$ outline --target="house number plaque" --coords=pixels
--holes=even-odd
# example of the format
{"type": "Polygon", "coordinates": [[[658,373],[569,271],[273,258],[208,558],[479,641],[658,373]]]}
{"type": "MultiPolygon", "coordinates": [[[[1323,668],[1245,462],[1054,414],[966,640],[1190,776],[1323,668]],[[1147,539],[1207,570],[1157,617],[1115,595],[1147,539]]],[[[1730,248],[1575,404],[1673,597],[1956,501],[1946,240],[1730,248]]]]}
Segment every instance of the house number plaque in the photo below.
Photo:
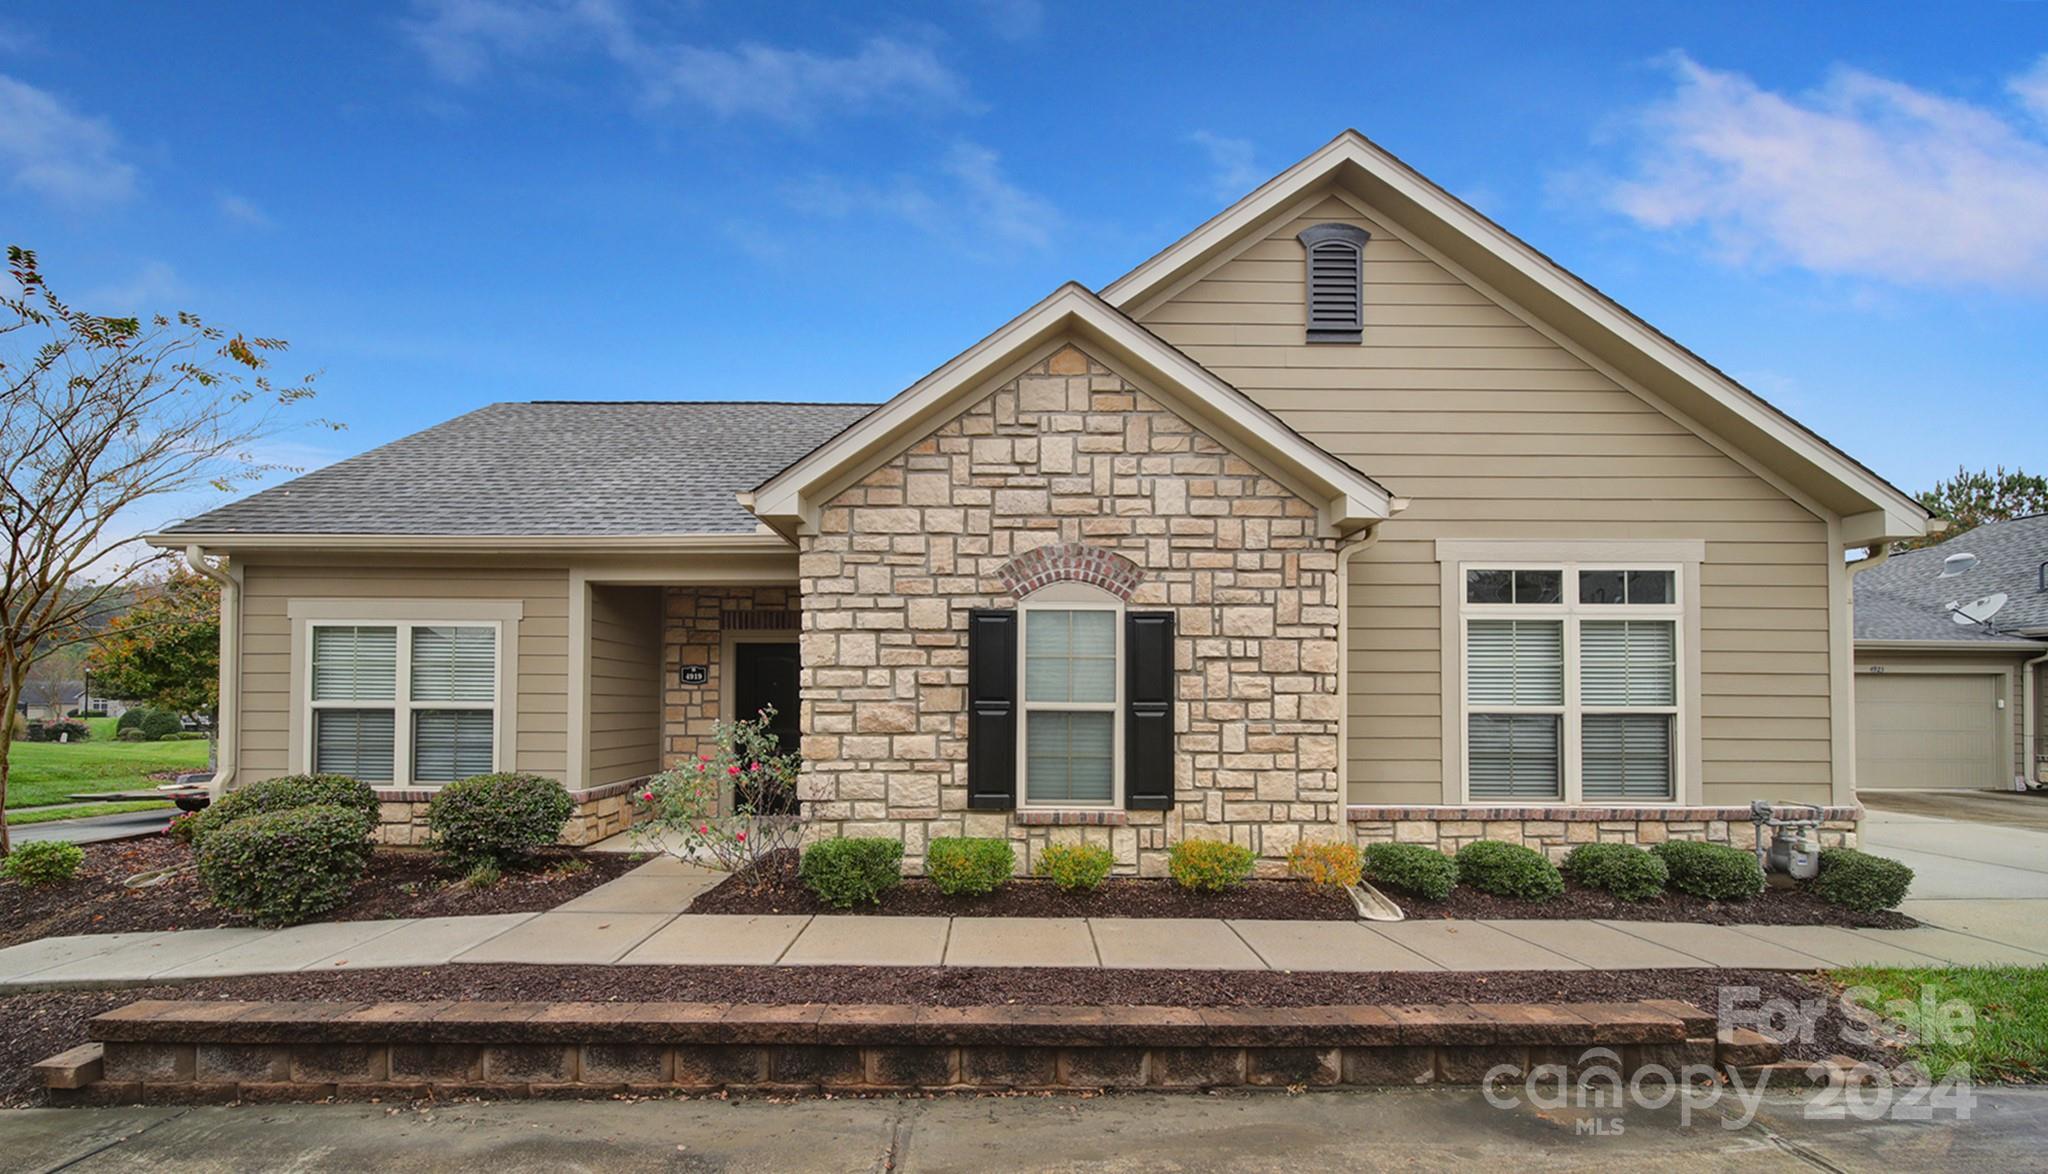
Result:
{"type": "Polygon", "coordinates": [[[708,667],[703,665],[681,665],[680,670],[680,683],[687,686],[702,685],[708,681],[708,667]]]}

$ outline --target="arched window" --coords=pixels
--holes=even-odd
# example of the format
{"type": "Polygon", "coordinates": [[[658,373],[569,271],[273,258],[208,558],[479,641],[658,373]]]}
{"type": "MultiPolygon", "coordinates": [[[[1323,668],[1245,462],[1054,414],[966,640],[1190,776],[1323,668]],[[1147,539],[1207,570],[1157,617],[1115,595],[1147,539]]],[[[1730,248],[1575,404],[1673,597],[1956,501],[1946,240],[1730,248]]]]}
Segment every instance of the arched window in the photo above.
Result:
{"type": "Polygon", "coordinates": [[[1307,341],[1312,342],[1358,342],[1362,340],[1363,282],[1363,249],[1371,234],[1349,224],[1325,223],[1305,229],[1297,236],[1306,249],[1306,275],[1307,341]]]}

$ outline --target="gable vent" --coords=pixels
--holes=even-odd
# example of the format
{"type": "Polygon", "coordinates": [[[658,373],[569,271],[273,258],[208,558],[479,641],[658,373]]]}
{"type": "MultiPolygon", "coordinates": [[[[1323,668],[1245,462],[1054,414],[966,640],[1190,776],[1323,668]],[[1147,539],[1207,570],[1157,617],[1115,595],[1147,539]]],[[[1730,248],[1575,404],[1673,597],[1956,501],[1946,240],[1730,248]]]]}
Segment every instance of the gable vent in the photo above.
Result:
{"type": "Polygon", "coordinates": [[[1307,339],[1311,342],[1357,342],[1362,340],[1363,312],[1363,249],[1370,236],[1366,231],[1348,224],[1331,223],[1312,226],[1297,236],[1306,249],[1307,317],[1307,339]]]}

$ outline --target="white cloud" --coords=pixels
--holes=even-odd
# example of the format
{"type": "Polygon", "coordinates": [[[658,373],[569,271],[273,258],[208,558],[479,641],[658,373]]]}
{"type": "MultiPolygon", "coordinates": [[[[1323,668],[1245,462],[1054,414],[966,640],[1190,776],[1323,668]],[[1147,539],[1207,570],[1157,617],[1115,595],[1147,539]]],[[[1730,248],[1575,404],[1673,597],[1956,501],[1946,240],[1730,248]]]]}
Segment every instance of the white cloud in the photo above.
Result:
{"type": "Polygon", "coordinates": [[[1199,130],[1188,136],[1188,141],[1200,147],[1207,154],[1211,167],[1209,182],[1212,194],[1221,199],[1235,201],[1254,189],[1266,178],[1255,165],[1255,146],[1248,140],[1218,135],[1206,130],[1199,130]]]}
{"type": "Polygon", "coordinates": [[[2048,144],[1991,110],[1852,69],[1838,69],[1824,86],[1808,94],[1780,94],[1737,73],[1713,70],[1679,53],[1669,59],[1677,90],[1639,118],[1633,144],[1632,176],[1610,185],[1608,204],[1651,229],[1701,229],[1726,261],[1792,265],[1820,272],[1919,285],[2048,288],[2048,144]]]}
{"type": "Polygon", "coordinates": [[[1003,174],[998,153],[977,143],[957,142],[939,162],[931,180],[900,175],[879,184],[828,175],[815,175],[784,190],[784,202],[795,211],[820,218],[847,219],[868,216],[896,220],[984,256],[994,251],[988,245],[1042,249],[1050,245],[1065,220],[1048,200],[1016,185],[1003,174]]]}
{"type": "Polygon", "coordinates": [[[2034,117],[2048,125],[2048,54],[2043,54],[2028,71],[2014,77],[2008,83],[2008,89],[2034,117]]]}
{"type": "Polygon", "coordinates": [[[224,217],[255,228],[268,228],[273,226],[273,221],[263,209],[247,198],[231,192],[223,192],[217,199],[217,208],[224,217]]]}
{"type": "Polygon", "coordinates": [[[939,60],[930,45],[887,36],[870,37],[850,52],[839,55],[751,42],[725,49],[643,35],[625,4],[609,0],[417,0],[416,15],[403,26],[410,41],[441,77],[456,83],[475,82],[497,64],[583,53],[600,54],[624,73],[642,101],[653,108],[685,104],[725,117],[758,116],[789,124],[805,124],[826,115],[902,105],[956,107],[966,104],[966,84],[939,60]]]}
{"type": "Polygon", "coordinates": [[[103,204],[121,201],[135,193],[135,168],[120,159],[120,142],[106,121],[79,114],[54,94],[0,74],[0,170],[5,170],[12,185],[59,204],[103,204]]]}

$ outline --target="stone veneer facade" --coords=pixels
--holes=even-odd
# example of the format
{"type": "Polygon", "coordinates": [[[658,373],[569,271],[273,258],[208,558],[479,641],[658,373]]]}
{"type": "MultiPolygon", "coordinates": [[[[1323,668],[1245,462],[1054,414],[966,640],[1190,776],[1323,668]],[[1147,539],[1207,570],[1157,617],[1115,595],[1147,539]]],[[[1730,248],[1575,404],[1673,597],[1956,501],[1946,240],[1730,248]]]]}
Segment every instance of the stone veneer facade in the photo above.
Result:
{"type": "MultiPolygon", "coordinates": [[[[713,725],[727,716],[722,714],[724,617],[729,613],[756,612],[793,612],[796,605],[791,587],[669,587],[663,592],[663,691],[662,752],[664,767],[672,767],[711,749],[713,725]],[[708,677],[702,685],[683,685],[679,676],[683,665],[704,665],[708,677]]],[[[790,640],[796,640],[794,625],[789,626],[790,640]]],[[[764,629],[750,626],[740,630],[759,631],[764,629]]]]}
{"type": "MultiPolygon", "coordinates": [[[[569,793],[575,806],[557,842],[578,847],[591,844],[626,830],[635,822],[635,811],[629,796],[634,783],[627,781],[569,793]]],[[[372,837],[375,843],[396,846],[424,846],[430,843],[428,812],[435,790],[381,789],[379,820],[372,837]]]]}
{"type": "Polygon", "coordinates": [[[1006,836],[1019,842],[1022,869],[1049,843],[1091,841],[1111,847],[1118,872],[1163,875],[1168,844],[1184,838],[1228,839],[1254,849],[1267,873],[1303,837],[1338,837],[1336,539],[1320,535],[1315,508],[1077,348],[1067,347],[979,401],[824,504],[817,533],[800,539],[805,767],[802,787],[814,837],[883,835],[903,838],[907,871],[920,871],[927,840],[944,835],[1006,836]],[[1136,608],[1176,612],[1176,807],[1170,811],[967,811],[967,623],[970,609],[1015,606],[1011,586],[1047,581],[1038,548],[1066,543],[1060,561],[1088,566],[1136,608]]]}

